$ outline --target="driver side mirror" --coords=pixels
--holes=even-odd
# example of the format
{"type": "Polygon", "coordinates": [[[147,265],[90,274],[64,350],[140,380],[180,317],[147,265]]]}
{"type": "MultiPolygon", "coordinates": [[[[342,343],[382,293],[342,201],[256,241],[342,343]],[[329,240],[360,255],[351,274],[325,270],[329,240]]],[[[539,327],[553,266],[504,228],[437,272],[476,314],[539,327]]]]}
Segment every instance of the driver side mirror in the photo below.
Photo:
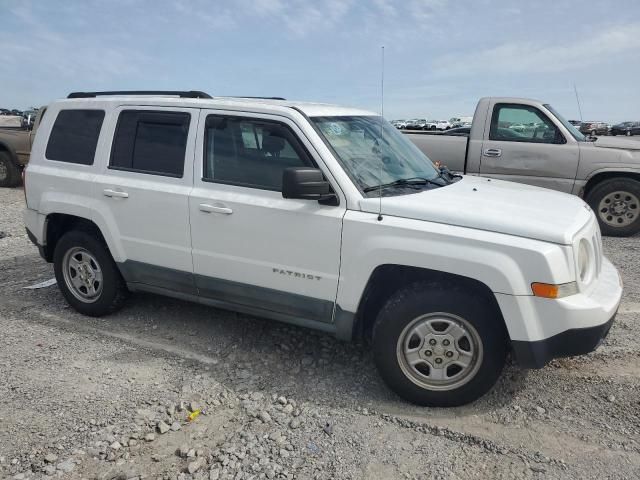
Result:
{"type": "Polygon", "coordinates": [[[282,189],[282,194],[283,198],[292,199],[299,199],[323,201],[325,202],[332,199],[337,200],[336,194],[332,193],[330,184],[324,177],[320,169],[305,167],[290,167],[283,170],[282,189]]]}

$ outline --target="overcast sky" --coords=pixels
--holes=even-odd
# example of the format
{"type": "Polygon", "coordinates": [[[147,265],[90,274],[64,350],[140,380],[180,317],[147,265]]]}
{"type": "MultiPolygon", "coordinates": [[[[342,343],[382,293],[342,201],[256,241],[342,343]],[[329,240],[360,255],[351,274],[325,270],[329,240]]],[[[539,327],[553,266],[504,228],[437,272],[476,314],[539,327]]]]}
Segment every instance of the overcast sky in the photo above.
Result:
{"type": "Polygon", "coordinates": [[[21,108],[43,104],[77,90],[156,89],[197,89],[220,95],[264,95],[344,104],[380,111],[381,46],[385,45],[385,116],[389,119],[415,117],[443,118],[472,114],[480,96],[525,96],[550,102],[569,119],[579,117],[572,84],[576,83],[585,119],[611,121],[640,120],[640,1],[500,0],[291,0],[147,0],[0,0],[0,107],[21,108]]]}

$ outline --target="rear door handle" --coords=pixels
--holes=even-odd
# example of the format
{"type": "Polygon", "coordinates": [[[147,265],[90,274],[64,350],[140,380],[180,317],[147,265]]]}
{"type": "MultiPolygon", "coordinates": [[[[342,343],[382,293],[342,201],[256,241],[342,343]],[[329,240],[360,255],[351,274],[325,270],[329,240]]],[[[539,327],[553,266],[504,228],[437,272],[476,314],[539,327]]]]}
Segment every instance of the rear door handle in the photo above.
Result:
{"type": "Polygon", "coordinates": [[[502,153],[501,149],[493,148],[489,148],[484,150],[484,156],[491,157],[500,157],[502,153]]]}
{"type": "Polygon", "coordinates": [[[222,214],[229,215],[233,213],[232,209],[227,207],[221,206],[216,206],[208,204],[199,204],[199,210],[206,213],[218,213],[222,214]]]}
{"type": "Polygon", "coordinates": [[[129,196],[128,192],[114,190],[112,189],[103,189],[103,194],[108,197],[123,198],[128,198],[129,196]]]}

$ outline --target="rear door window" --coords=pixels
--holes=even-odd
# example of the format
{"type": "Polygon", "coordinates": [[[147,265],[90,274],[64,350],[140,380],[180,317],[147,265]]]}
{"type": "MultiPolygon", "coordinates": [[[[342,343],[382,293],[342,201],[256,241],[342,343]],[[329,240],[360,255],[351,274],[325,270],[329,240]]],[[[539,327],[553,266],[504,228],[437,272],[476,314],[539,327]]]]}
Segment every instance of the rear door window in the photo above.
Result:
{"type": "Polygon", "coordinates": [[[185,156],[190,119],[190,114],[182,112],[130,110],[125,110],[120,113],[114,138],[110,161],[109,168],[142,173],[175,177],[182,177],[184,172],[185,156]]]}
{"type": "Polygon", "coordinates": [[[93,165],[98,140],[105,114],[104,110],[90,110],[68,109],[59,111],[50,134],[45,154],[47,159],[63,162],[86,165],[93,165]]]}

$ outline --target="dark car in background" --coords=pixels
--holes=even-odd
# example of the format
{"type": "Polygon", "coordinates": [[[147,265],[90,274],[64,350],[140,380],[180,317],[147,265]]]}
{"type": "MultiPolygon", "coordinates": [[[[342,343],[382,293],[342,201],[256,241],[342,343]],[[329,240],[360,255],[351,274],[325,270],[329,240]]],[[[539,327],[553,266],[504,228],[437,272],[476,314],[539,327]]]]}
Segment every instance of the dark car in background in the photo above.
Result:
{"type": "Polygon", "coordinates": [[[469,136],[471,128],[470,124],[469,126],[464,126],[460,127],[452,128],[441,133],[441,135],[454,136],[469,136]]]}
{"type": "Polygon", "coordinates": [[[610,131],[611,135],[624,135],[629,136],[636,135],[640,135],[640,122],[626,121],[628,122],[623,122],[612,126],[610,131]]]}
{"type": "Polygon", "coordinates": [[[606,122],[592,121],[582,122],[579,128],[580,132],[586,135],[596,136],[597,135],[608,135],[609,131],[609,126],[606,122]]]}

